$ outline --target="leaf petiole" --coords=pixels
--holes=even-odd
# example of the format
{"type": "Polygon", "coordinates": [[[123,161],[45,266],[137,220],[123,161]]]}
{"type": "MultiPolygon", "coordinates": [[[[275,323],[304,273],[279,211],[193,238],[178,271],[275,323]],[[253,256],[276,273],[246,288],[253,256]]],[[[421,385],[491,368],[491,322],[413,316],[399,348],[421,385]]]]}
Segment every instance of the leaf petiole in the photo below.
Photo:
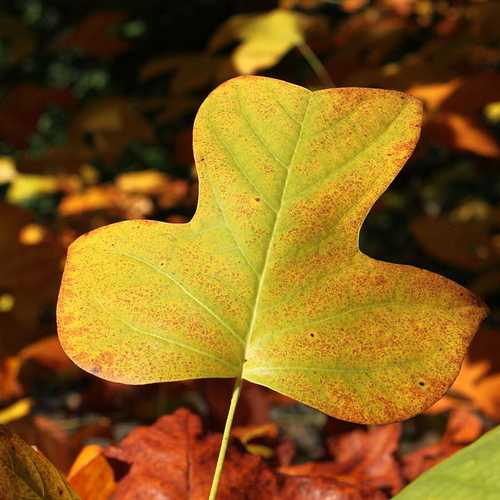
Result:
{"type": "Polygon", "coordinates": [[[229,441],[234,416],[238,400],[240,395],[242,383],[242,378],[240,374],[235,380],[229,409],[225,424],[223,435],[216,466],[212,482],[209,496],[209,500],[216,500],[218,488],[221,477],[224,461],[229,441]]]}

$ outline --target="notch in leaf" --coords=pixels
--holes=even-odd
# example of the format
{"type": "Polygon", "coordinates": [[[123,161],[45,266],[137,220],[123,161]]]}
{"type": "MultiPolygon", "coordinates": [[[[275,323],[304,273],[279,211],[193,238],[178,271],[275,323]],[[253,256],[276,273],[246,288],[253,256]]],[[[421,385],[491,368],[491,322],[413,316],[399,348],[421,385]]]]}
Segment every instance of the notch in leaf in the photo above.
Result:
{"type": "MultiPolygon", "coordinates": [[[[380,423],[406,419],[428,407],[444,393],[456,376],[466,349],[487,309],[467,290],[440,276],[416,268],[377,261],[359,252],[358,233],[367,213],[410,156],[419,137],[422,113],[419,101],[396,91],[344,88],[313,92],[278,80],[254,76],[231,79],[214,90],[199,109],[194,128],[194,149],[200,184],[198,208],[190,223],[179,225],[143,220],[127,221],[100,228],[78,239],[70,248],[58,304],[59,335],[65,351],[82,368],[109,380],[135,384],[209,377],[234,377],[236,382],[225,434],[227,439],[242,379],[264,385],[338,418],[364,423],[380,423]]],[[[223,440],[220,467],[228,439],[223,440]]]]}

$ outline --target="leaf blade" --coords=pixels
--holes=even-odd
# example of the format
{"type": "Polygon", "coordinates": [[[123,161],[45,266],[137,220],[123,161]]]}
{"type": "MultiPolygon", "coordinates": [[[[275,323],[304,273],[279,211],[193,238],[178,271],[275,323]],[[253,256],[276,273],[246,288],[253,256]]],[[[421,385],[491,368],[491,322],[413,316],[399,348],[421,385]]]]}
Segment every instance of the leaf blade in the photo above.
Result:
{"type": "Polygon", "coordinates": [[[40,499],[49,500],[79,500],[78,495],[73,491],[60,472],[41,454],[33,449],[20,438],[5,427],[1,425],[0,430],[0,498],[7,500],[15,500],[21,498],[28,500],[36,500],[40,499]]]}
{"type": "Polygon", "coordinates": [[[425,271],[375,261],[358,251],[358,234],[368,211],[409,158],[419,137],[422,110],[418,100],[393,91],[347,88],[312,92],[294,85],[262,77],[238,77],[219,86],[202,105],[195,120],[194,141],[200,188],[197,212],[189,224],[171,225],[148,221],[129,221],[101,228],[72,245],[57,311],[62,345],[80,366],[111,380],[138,383],[206,377],[239,377],[265,385],[337,417],[360,422],[385,422],[409,417],[433,403],[453,381],[470,338],[485,314],[485,307],[459,285],[425,271]],[[95,312],[88,304],[91,293],[102,294],[129,328],[127,332],[103,318],[89,319],[95,312]],[[367,365],[363,377],[349,375],[361,360],[367,365]],[[385,370],[371,365],[379,355],[385,370]],[[447,361],[446,370],[438,375],[438,366],[447,361]],[[71,296],[81,308],[76,315],[71,296]],[[104,276],[97,284],[94,276],[104,276]]]}

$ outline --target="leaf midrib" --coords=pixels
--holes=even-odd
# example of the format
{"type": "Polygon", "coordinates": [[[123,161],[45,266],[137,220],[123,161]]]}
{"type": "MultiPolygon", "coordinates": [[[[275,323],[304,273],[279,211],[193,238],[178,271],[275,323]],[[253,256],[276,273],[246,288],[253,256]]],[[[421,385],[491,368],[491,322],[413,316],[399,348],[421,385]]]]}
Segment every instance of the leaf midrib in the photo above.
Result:
{"type": "Polygon", "coordinates": [[[264,285],[272,248],[276,235],[276,231],[278,227],[285,194],[290,176],[290,172],[298,149],[301,142],[305,123],[312,99],[314,94],[310,91],[304,113],[294,150],[289,161],[281,195],[276,214],[271,234],[264,259],[264,261],[259,279],[254,301],[250,323],[246,335],[246,340],[244,348],[244,358],[241,367],[241,372],[239,376],[242,379],[246,358],[246,354],[251,342],[252,335],[255,328],[263,285],[264,285]]]}

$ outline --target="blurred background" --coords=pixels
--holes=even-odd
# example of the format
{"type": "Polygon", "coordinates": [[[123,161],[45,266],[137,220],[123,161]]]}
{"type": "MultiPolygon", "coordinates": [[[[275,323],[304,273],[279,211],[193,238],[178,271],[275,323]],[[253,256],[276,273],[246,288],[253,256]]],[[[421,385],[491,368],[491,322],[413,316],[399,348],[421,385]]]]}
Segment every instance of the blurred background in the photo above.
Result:
{"type": "MultiPolygon", "coordinates": [[[[340,86],[377,87],[405,91],[424,100],[425,120],[421,141],[412,159],[370,213],[361,234],[361,249],[374,258],[418,266],[440,273],[478,293],[492,310],[474,341],[459,377],[447,396],[427,413],[400,425],[379,452],[397,463],[397,481],[365,465],[352,484],[369,481],[385,499],[434,463],[460,448],[500,421],[500,98],[500,2],[483,0],[248,0],[122,1],[4,0],[0,8],[0,420],[40,449],[65,473],[84,444],[117,442],[138,424],[146,425],[182,406],[200,415],[208,432],[222,430],[232,382],[214,380],[132,387],[108,383],[80,371],[65,356],[56,339],[55,306],[67,246],[82,233],[122,219],[146,218],[178,223],[188,222],[196,207],[197,183],[192,154],[192,125],[197,108],[209,92],[226,79],[241,74],[260,74],[279,78],[313,89],[340,86]]],[[[327,443],[365,435],[361,449],[372,446],[364,427],[344,424],[264,389],[247,383],[238,409],[237,424],[262,430],[240,441],[243,452],[257,454],[274,467],[336,458],[327,443]],[[250,439],[261,445],[248,448],[250,439]]]]}

